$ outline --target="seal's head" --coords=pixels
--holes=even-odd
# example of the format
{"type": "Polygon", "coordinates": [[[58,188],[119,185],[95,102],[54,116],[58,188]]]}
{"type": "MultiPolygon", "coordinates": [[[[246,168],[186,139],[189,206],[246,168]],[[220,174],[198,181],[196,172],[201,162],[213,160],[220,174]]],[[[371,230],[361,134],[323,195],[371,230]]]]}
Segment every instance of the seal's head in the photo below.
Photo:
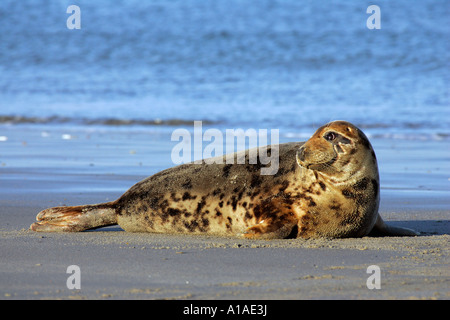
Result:
{"type": "Polygon", "coordinates": [[[335,121],[319,128],[308,141],[299,148],[296,156],[298,165],[307,170],[302,170],[304,187],[302,196],[312,198],[314,206],[307,206],[305,215],[301,217],[299,228],[303,237],[315,237],[319,236],[338,237],[357,237],[367,235],[373,227],[378,217],[379,197],[379,178],[376,157],[370,142],[362,131],[350,123],[343,121],[335,121]],[[314,189],[316,183],[322,189],[314,189]]]}
{"type": "Polygon", "coordinates": [[[351,123],[344,121],[334,121],[319,128],[313,135],[297,152],[297,162],[301,167],[317,171],[327,176],[332,177],[334,181],[346,181],[358,172],[364,171],[364,174],[378,178],[378,173],[376,157],[372,147],[366,135],[359,129],[351,123]]]}

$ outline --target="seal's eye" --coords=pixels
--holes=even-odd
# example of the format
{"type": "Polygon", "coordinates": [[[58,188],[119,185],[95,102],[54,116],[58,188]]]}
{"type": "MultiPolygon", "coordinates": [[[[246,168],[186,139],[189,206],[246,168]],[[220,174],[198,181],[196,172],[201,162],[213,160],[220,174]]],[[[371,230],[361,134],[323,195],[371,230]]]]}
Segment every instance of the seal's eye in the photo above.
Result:
{"type": "Polygon", "coordinates": [[[338,135],[334,132],[328,132],[324,137],[326,140],[331,141],[335,140],[337,136],[338,135]]]}

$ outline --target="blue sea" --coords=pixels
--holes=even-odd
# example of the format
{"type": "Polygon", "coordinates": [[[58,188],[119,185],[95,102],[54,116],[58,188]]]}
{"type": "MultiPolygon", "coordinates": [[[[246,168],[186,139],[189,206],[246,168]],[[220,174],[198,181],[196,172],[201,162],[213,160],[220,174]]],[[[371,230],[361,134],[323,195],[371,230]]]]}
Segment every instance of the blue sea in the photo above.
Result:
{"type": "Polygon", "coordinates": [[[95,0],[2,0],[0,4],[0,130],[6,126],[74,126],[78,128],[136,128],[156,130],[171,130],[175,127],[191,127],[194,119],[219,128],[254,128],[279,129],[281,136],[304,138],[304,134],[332,120],[341,119],[350,121],[361,127],[371,137],[416,140],[450,140],[450,76],[450,2],[446,0],[415,1],[405,0],[388,1],[214,0],[127,0],[117,1],[95,0]],[[381,29],[368,29],[366,22],[371,15],[365,11],[372,3],[380,7],[381,29]],[[72,14],[65,11],[72,3],[80,7],[81,29],[68,29],[67,20],[72,14]]]}

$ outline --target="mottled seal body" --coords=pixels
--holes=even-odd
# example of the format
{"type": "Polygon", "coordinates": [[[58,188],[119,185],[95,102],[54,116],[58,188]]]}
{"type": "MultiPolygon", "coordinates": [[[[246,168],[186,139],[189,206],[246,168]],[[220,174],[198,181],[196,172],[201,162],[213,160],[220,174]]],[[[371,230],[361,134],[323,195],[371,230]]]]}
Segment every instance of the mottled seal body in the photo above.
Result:
{"type": "MultiPolygon", "coordinates": [[[[401,235],[417,235],[413,230],[388,227],[378,214],[379,198],[379,179],[376,157],[370,142],[361,130],[346,121],[336,121],[322,127],[306,142],[279,144],[277,148],[279,155],[279,170],[273,175],[261,175],[260,170],[264,165],[259,162],[255,164],[249,164],[249,150],[236,153],[235,157],[245,157],[245,164],[190,163],[177,166],[160,172],[137,183],[115,201],[102,204],[71,207],[59,207],[47,209],[38,214],[36,223],[31,225],[31,229],[37,231],[80,231],[105,225],[118,224],[126,231],[134,232],[183,233],[197,233],[223,235],[239,235],[254,239],[337,237],[359,237],[367,235],[374,229],[380,234],[401,235]]],[[[270,153],[273,146],[265,146],[264,152],[270,153]]]]}

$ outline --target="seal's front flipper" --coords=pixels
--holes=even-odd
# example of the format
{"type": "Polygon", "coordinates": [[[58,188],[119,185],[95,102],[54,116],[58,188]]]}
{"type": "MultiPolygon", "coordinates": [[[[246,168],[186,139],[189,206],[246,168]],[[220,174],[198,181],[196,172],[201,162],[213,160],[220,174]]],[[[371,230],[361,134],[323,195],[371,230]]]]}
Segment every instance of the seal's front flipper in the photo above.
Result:
{"type": "Polygon", "coordinates": [[[372,230],[369,234],[369,236],[418,236],[421,234],[411,229],[399,227],[395,227],[387,225],[382,219],[380,215],[378,213],[378,217],[376,222],[372,230]]]}
{"type": "Polygon", "coordinates": [[[37,222],[33,223],[30,227],[31,230],[41,232],[77,232],[89,229],[105,226],[117,224],[116,212],[114,208],[115,202],[103,203],[105,204],[62,207],[55,207],[43,210],[36,217],[37,222]]]}
{"type": "Polygon", "coordinates": [[[294,239],[297,235],[297,221],[290,217],[281,216],[274,219],[269,218],[262,220],[257,224],[246,229],[242,236],[249,239],[282,239],[287,238],[291,236],[291,234],[294,239]]]}

